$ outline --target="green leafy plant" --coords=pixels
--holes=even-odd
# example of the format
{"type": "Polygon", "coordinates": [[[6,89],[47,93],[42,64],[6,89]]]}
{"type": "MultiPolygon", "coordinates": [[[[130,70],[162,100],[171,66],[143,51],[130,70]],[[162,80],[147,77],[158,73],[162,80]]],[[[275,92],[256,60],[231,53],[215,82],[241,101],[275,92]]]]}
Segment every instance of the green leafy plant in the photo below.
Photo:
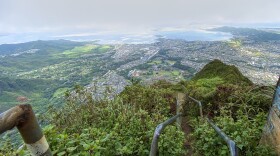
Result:
{"type": "MultiPolygon", "coordinates": [[[[46,127],[44,131],[54,153],[58,155],[148,155],[154,131],[157,125],[170,117],[170,103],[175,102],[170,89],[156,89],[135,84],[126,88],[120,95],[113,100],[101,100],[97,101],[92,99],[89,93],[85,91],[82,87],[76,86],[74,92],[66,92],[67,102],[65,106],[59,111],[54,107],[48,111],[52,114],[48,117],[52,124],[46,127]]],[[[183,145],[185,138],[183,132],[175,126],[170,125],[166,128],[160,138],[159,149],[167,155],[180,155],[185,152],[183,145]]]]}

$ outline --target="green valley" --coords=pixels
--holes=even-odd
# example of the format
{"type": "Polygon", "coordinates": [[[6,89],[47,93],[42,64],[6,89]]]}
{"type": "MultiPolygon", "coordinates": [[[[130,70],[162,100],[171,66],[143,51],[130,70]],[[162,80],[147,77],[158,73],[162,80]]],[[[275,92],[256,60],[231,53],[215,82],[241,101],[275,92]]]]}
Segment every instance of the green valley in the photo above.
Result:
{"type": "MultiPolygon", "coordinates": [[[[249,32],[259,34],[246,37],[242,28],[235,35],[230,41],[189,41],[163,38],[159,38],[156,42],[147,44],[100,44],[96,42],[77,42],[64,40],[38,41],[16,44],[0,45],[0,111],[2,112],[16,105],[26,103],[31,104],[43,128],[54,155],[148,155],[154,131],[157,125],[175,115],[177,93],[187,94],[203,102],[203,113],[213,120],[227,134],[234,140],[243,155],[275,155],[272,148],[259,144],[273,94],[273,87],[279,75],[279,47],[277,36],[258,31],[248,30],[249,32]],[[256,35],[267,35],[265,40],[255,39],[256,35]]],[[[183,116],[184,125],[175,126],[175,125],[168,126],[162,135],[159,144],[159,152],[163,155],[184,155],[189,154],[204,155],[229,155],[227,147],[210,127],[206,121],[198,116],[198,107],[187,99],[184,103],[183,116]],[[191,128],[187,132],[183,129],[186,124],[191,128]]],[[[17,150],[23,143],[14,130],[2,137],[0,155],[28,155],[26,148],[17,150]]],[[[222,27],[220,31],[238,31],[222,27]]]]}

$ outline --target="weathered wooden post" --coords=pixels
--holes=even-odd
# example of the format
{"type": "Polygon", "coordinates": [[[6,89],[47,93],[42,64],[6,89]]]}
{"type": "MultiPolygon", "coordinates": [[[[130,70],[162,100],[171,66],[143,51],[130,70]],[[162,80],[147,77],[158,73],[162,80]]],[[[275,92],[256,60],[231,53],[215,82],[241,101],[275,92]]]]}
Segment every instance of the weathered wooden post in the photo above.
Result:
{"type": "Polygon", "coordinates": [[[153,139],[151,145],[150,154],[148,155],[152,156],[156,156],[158,151],[158,143],[160,136],[161,132],[165,129],[165,127],[175,122],[176,121],[178,126],[181,128],[182,116],[183,106],[182,106],[185,101],[185,99],[186,95],[182,93],[178,93],[176,99],[177,100],[176,105],[176,115],[165,121],[157,126],[154,133],[153,139]]]}
{"type": "MultiPolygon", "coordinates": [[[[176,114],[179,114],[183,112],[183,105],[185,101],[186,95],[183,93],[178,93],[177,95],[176,110],[176,114]]],[[[181,127],[182,119],[182,117],[178,117],[176,121],[179,126],[181,127]]]]}
{"type": "Polygon", "coordinates": [[[263,144],[269,145],[269,146],[274,148],[278,155],[280,155],[280,75],[277,83],[275,92],[273,98],[272,106],[269,113],[265,127],[263,133],[263,135],[260,142],[263,144]]]}
{"type": "Polygon", "coordinates": [[[26,145],[32,156],[52,156],[49,146],[36,119],[35,115],[30,104],[25,104],[23,105],[19,105],[12,108],[0,114],[0,134],[4,133],[5,131],[10,130],[15,127],[17,127],[26,145]]]}

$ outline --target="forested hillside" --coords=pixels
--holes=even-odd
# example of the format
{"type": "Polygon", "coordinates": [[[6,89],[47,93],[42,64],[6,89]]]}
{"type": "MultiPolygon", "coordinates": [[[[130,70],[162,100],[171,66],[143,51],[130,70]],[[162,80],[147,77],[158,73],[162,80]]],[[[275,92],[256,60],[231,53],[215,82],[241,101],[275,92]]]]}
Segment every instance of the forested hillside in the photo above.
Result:
{"type": "MultiPolygon", "coordinates": [[[[143,85],[136,81],[132,81],[132,85],[128,86],[118,95],[113,99],[110,100],[106,98],[97,100],[92,99],[92,92],[88,92],[88,90],[81,86],[74,87],[74,90],[65,92],[65,103],[63,107],[59,109],[54,105],[49,108],[47,113],[42,117],[40,117],[40,121],[46,124],[43,129],[54,155],[148,155],[154,131],[158,124],[173,116],[175,112],[176,102],[176,96],[178,92],[184,93],[202,101],[203,105],[203,113],[210,118],[228,135],[235,141],[240,151],[241,155],[274,155],[273,149],[259,143],[273,94],[273,86],[259,86],[252,83],[240,73],[236,67],[226,65],[216,59],[203,68],[194,78],[189,81],[182,81],[176,84],[172,84],[166,81],[159,81],[151,85],[143,85]],[[230,81],[226,74],[232,73],[232,69],[239,78],[233,77],[234,81],[230,81]],[[223,69],[216,72],[208,73],[218,69],[223,69]]],[[[188,120],[183,120],[187,125],[191,126],[190,134],[187,134],[174,124],[166,128],[160,138],[159,147],[159,155],[228,155],[229,151],[226,145],[205,120],[199,117],[197,105],[186,99],[184,106],[184,117],[188,120]]],[[[5,155],[12,155],[16,153],[23,155],[28,153],[27,149],[16,150],[16,146],[11,143],[6,135],[6,139],[0,151],[5,155]]],[[[106,90],[105,95],[110,92],[110,90],[106,90]]]]}

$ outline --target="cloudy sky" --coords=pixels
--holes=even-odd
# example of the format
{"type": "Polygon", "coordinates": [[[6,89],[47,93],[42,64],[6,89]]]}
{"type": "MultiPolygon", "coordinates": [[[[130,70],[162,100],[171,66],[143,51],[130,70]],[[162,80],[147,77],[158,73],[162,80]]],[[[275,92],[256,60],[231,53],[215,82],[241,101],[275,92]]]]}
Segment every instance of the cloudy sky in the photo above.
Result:
{"type": "Polygon", "coordinates": [[[149,29],[165,27],[191,26],[196,25],[221,25],[263,23],[280,23],[280,0],[0,0],[0,36],[11,33],[49,32],[69,32],[79,30],[93,30],[105,31],[118,30],[123,31],[149,29]]]}

